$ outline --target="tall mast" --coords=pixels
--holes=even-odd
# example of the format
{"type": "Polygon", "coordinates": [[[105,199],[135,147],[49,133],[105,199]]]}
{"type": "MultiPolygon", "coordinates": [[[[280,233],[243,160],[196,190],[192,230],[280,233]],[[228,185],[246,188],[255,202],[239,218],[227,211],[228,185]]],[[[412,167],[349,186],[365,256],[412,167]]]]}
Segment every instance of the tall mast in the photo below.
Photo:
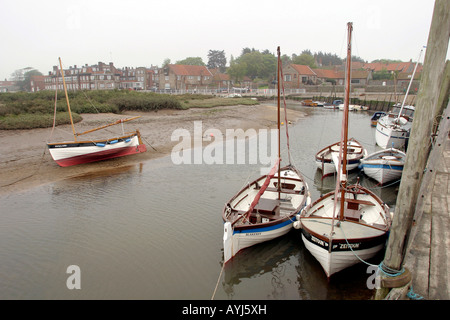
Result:
{"type": "Polygon", "coordinates": [[[421,55],[423,51],[423,48],[422,48],[419,54],[419,56],[414,68],[411,78],[410,83],[409,81],[408,87],[403,100],[399,113],[397,118],[399,118],[401,116],[406,100],[409,93],[410,88],[412,83],[413,82],[417,67],[419,63],[421,55]]]}
{"type": "Polygon", "coordinates": [[[64,73],[62,65],[61,58],[59,58],[59,61],[61,69],[61,73],[63,81],[63,83],[66,99],[69,115],[73,133],[74,137],[74,141],[77,141],[77,134],[75,130],[72,116],[70,106],[68,97],[67,90],[66,86],[64,73]]]}
{"type": "Polygon", "coordinates": [[[349,104],[350,96],[351,62],[351,42],[352,26],[352,22],[348,22],[347,26],[348,28],[347,58],[346,63],[346,81],[345,90],[343,124],[343,146],[341,146],[341,151],[343,148],[342,161],[342,173],[340,177],[341,189],[340,216],[340,220],[343,220],[344,215],[345,199],[345,193],[347,182],[347,153],[348,131],[348,126],[349,104]]]}
{"type": "MultiPolygon", "coordinates": [[[[278,57],[277,70],[277,108],[278,136],[278,158],[281,162],[281,147],[280,116],[280,64],[280,48],[278,45],[277,50],[278,57]]],[[[280,170],[281,165],[279,163],[278,168],[278,182],[277,186],[278,192],[278,199],[281,199],[281,168],[280,170]]]]}

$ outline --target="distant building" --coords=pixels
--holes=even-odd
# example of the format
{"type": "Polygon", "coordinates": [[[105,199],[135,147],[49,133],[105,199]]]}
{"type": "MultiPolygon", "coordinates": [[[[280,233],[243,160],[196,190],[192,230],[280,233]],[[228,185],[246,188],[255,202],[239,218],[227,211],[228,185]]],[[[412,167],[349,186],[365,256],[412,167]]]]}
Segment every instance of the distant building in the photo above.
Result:
{"type": "Polygon", "coordinates": [[[14,92],[19,90],[18,82],[16,81],[9,81],[5,79],[4,81],[0,81],[0,92],[14,92]]]}
{"type": "Polygon", "coordinates": [[[164,68],[160,69],[159,74],[159,90],[187,90],[206,89],[211,87],[213,82],[213,76],[206,66],[185,65],[169,64],[164,68]]]}
{"type": "Polygon", "coordinates": [[[29,83],[30,91],[33,92],[37,92],[43,90],[45,90],[45,76],[41,75],[34,75],[30,77],[30,85],[29,83]]]}
{"type": "Polygon", "coordinates": [[[309,66],[303,65],[291,64],[283,68],[283,71],[285,88],[290,89],[300,88],[301,86],[308,85],[313,85],[317,83],[317,75],[309,66]]]}
{"type": "MultiPolygon", "coordinates": [[[[66,85],[68,90],[105,90],[122,89],[145,90],[149,90],[154,87],[154,69],[149,69],[144,67],[132,68],[127,68],[117,69],[111,61],[108,65],[100,61],[97,65],[91,65],[85,64],[83,67],[71,66],[64,71],[66,85]]],[[[54,65],[53,71],[44,77],[44,86],[46,90],[55,90],[56,86],[60,91],[64,88],[61,74],[58,67],[54,65]]]]}
{"type": "MultiPolygon", "coordinates": [[[[112,62],[107,64],[100,62],[96,65],[87,66],[87,64],[81,67],[74,66],[64,71],[66,85],[68,90],[99,90],[118,89],[120,86],[120,74],[114,66],[112,62]]],[[[50,90],[54,90],[57,88],[60,90],[64,89],[63,86],[62,76],[58,67],[54,66],[52,72],[49,72],[49,75],[45,76],[45,89],[50,90]]]]}

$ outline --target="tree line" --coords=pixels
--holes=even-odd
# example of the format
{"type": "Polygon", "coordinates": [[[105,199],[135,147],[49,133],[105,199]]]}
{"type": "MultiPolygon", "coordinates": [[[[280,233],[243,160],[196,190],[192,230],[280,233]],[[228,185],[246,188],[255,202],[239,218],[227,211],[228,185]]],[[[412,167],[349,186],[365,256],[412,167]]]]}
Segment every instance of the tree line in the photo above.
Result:
{"type": "MultiPolygon", "coordinates": [[[[209,50],[208,55],[208,62],[204,63],[202,57],[188,57],[182,60],[176,61],[175,64],[196,65],[206,66],[209,68],[215,68],[228,74],[232,80],[238,83],[242,81],[246,77],[250,78],[253,82],[270,83],[276,79],[277,61],[276,54],[267,50],[259,50],[247,47],[242,49],[241,54],[235,58],[232,54],[227,68],[227,59],[224,50],[209,50]]],[[[309,50],[304,50],[299,54],[292,54],[291,56],[284,54],[281,58],[283,65],[294,64],[307,65],[313,68],[321,67],[326,68],[343,65],[345,60],[332,53],[322,52],[321,51],[313,53],[309,50]]],[[[358,61],[365,62],[362,58],[353,56],[351,61],[358,61]]],[[[170,59],[165,59],[163,63],[163,67],[171,63],[170,59]]]]}

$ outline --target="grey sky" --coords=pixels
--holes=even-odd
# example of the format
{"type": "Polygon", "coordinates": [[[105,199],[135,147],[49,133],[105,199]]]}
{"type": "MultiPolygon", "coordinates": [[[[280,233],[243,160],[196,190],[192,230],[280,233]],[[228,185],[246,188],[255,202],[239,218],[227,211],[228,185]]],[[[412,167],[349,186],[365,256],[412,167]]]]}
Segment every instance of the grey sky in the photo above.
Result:
{"type": "Polygon", "coordinates": [[[341,57],[345,57],[346,22],[354,22],[353,54],[369,61],[381,58],[399,59],[405,61],[416,60],[422,47],[426,45],[434,6],[434,0],[411,1],[407,0],[382,1],[352,0],[343,1],[329,0],[229,0],[225,1],[205,0],[182,1],[178,0],[138,0],[130,1],[102,0],[46,0],[36,1],[14,0],[0,0],[0,25],[2,44],[0,52],[0,79],[9,78],[14,71],[26,67],[34,67],[46,75],[58,61],[60,56],[65,66],[114,62],[116,67],[160,66],[167,57],[173,62],[189,57],[202,57],[206,64],[208,50],[224,50],[228,61],[231,55],[239,56],[243,47],[276,52],[276,47],[280,45],[282,54],[300,54],[303,49],[335,53],[341,57]]]}

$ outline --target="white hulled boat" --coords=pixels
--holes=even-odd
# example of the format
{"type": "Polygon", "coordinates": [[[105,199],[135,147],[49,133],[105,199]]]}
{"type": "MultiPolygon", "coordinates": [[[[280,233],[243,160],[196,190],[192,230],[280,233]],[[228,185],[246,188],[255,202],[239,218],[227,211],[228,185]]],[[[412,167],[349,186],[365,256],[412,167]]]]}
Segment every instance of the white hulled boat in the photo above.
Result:
{"type": "Polygon", "coordinates": [[[80,133],[76,133],[73,121],[70,106],[61,59],[59,60],[66,99],[74,140],[61,142],[47,143],[47,146],[54,161],[59,165],[64,167],[99,161],[119,157],[145,152],[147,151],[146,145],[142,141],[140,133],[137,129],[133,132],[125,133],[121,136],[115,136],[98,140],[78,140],[79,136],[111,126],[123,123],[140,117],[141,116],[119,120],[113,123],[80,133]]]}
{"type": "Polygon", "coordinates": [[[345,104],[339,158],[344,160],[339,162],[338,172],[341,173],[336,181],[335,191],[328,193],[300,212],[299,220],[293,225],[297,229],[301,228],[301,238],[306,248],[319,262],[328,277],[363,260],[369,259],[382,249],[385,243],[391,223],[391,218],[388,206],[381,201],[375,194],[358,184],[347,186],[347,161],[348,109],[350,85],[351,55],[351,41],[352,23],[348,23],[348,42],[345,95],[345,104]]]}
{"type": "Polygon", "coordinates": [[[384,149],[392,147],[398,149],[403,148],[409,138],[411,128],[415,109],[414,106],[401,106],[396,104],[388,114],[380,118],[377,123],[375,137],[377,145],[384,149]]]}
{"type": "Polygon", "coordinates": [[[369,155],[361,160],[359,167],[365,174],[371,178],[376,180],[382,185],[392,181],[399,180],[401,177],[406,158],[406,154],[402,151],[392,148],[377,151],[369,155]]]}
{"type": "Polygon", "coordinates": [[[420,57],[423,51],[422,47],[417,61],[402,103],[401,105],[398,104],[394,105],[392,110],[386,115],[380,118],[377,122],[375,136],[376,142],[382,149],[391,148],[401,149],[407,144],[412,126],[413,118],[415,109],[414,106],[405,105],[405,103],[419,63],[420,57]]]}
{"type": "MultiPolygon", "coordinates": [[[[268,175],[262,176],[247,185],[242,189],[226,203],[222,215],[224,226],[223,242],[224,250],[224,263],[226,263],[242,249],[267,241],[271,240],[286,234],[291,230],[293,224],[296,220],[296,216],[310,201],[308,186],[300,172],[291,164],[282,168],[280,166],[280,149],[274,166],[268,175]]],[[[280,145],[280,81],[278,81],[278,144],[280,145]]],[[[280,51],[278,47],[278,79],[282,79],[280,51]]],[[[286,133],[288,140],[287,128],[286,124],[286,133]]],[[[286,116],[286,104],[285,106],[285,118],[286,116]]],[[[286,117],[285,122],[289,123],[286,117]]]]}
{"type": "MultiPolygon", "coordinates": [[[[336,164],[334,160],[339,153],[341,141],[339,141],[322,149],[317,153],[315,157],[315,161],[317,168],[322,171],[322,176],[324,177],[337,172],[336,168],[336,164]]],[[[347,170],[350,171],[357,168],[360,163],[361,159],[367,155],[367,152],[360,142],[353,138],[352,138],[347,141],[347,170]]]]}

